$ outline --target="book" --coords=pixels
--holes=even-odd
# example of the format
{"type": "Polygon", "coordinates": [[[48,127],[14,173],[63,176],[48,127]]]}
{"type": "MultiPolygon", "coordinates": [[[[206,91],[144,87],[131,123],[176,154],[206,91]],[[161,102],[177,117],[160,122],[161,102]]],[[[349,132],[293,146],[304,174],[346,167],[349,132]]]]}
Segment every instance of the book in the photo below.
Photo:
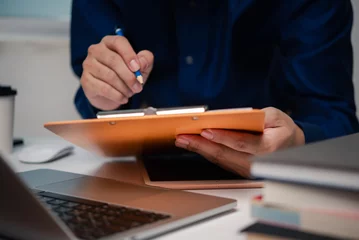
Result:
{"type": "Polygon", "coordinates": [[[307,209],[295,208],[291,208],[266,204],[259,200],[253,199],[251,206],[251,216],[260,222],[286,228],[329,237],[340,238],[357,238],[359,235],[359,213],[349,213],[307,209]]]}
{"type": "Polygon", "coordinates": [[[300,146],[278,151],[270,154],[258,156],[252,159],[251,174],[254,177],[269,180],[273,180],[306,184],[325,187],[329,187],[354,191],[359,191],[359,133],[349,135],[300,146]]]}
{"type": "Polygon", "coordinates": [[[273,225],[264,223],[257,222],[245,228],[240,232],[246,235],[248,240],[285,240],[292,239],[309,240],[307,239],[316,240],[338,240],[338,238],[329,237],[316,234],[310,233],[305,232],[294,229],[285,228],[278,226],[273,225]]]}
{"type": "Polygon", "coordinates": [[[359,213],[359,192],[331,188],[317,187],[310,185],[271,181],[267,181],[264,183],[263,194],[263,203],[286,207],[294,207],[304,209],[320,210],[336,212],[359,213]]]}
{"type": "Polygon", "coordinates": [[[252,157],[251,174],[254,178],[265,180],[262,198],[253,200],[251,208],[252,217],[256,218],[261,229],[266,231],[253,231],[248,234],[252,239],[265,237],[269,239],[276,238],[312,239],[331,238],[350,239],[359,238],[359,133],[345,136],[278,151],[270,154],[252,157]],[[316,236],[308,236],[304,234],[313,234],[316,236]]]}

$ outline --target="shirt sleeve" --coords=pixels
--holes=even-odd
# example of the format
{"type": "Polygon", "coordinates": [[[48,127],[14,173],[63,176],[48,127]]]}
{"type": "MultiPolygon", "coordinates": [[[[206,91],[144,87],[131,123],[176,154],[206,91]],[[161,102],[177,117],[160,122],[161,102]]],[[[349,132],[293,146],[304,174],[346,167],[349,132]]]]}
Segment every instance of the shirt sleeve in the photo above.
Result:
{"type": "Polygon", "coordinates": [[[303,130],[306,143],[332,138],[357,132],[359,129],[354,98],[354,90],[352,78],[353,66],[353,55],[351,41],[351,33],[353,18],[352,6],[349,0],[308,0],[301,3],[291,14],[281,28],[280,39],[280,61],[284,77],[294,88],[295,96],[292,117],[298,126],[303,130]]]}
{"type": "MultiPolygon", "coordinates": [[[[120,25],[120,14],[118,7],[112,1],[94,0],[89,1],[87,0],[73,0],[72,5],[70,33],[70,46],[71,66],[75,75],[80,78],[83,71],[82,64],[87,55],[89,46],[99,43],[105,35],[114,34],[115,27],[120,25]]],[[[80,85],[74,100],[75,104],[78,111],[83,118],[94,118],[99,110],[92,106],[86,97],[80,85]]]]}

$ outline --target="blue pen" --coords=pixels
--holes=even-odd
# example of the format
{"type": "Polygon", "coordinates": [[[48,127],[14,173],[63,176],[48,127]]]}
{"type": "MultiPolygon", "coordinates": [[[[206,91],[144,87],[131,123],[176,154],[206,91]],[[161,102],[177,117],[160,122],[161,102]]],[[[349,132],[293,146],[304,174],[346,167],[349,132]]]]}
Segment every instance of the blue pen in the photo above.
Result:
{"type": "MultiPolygon", "coordinates": [[[[143,78],[141,73],[139,69],[138,71],[135,72],[136,79],[143,85],[143,78]]],[[[116,31],[115,31],[118,36],[124,36],[123,31],[122,32],[121,28],[116,28],[116,31]]]]}

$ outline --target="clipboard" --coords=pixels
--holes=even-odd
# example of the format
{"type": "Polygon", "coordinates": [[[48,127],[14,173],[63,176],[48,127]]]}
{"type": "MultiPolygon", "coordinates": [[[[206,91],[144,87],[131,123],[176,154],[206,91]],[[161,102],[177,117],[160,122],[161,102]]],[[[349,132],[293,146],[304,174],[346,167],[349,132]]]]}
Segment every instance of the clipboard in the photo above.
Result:
{"type": "Polygon", "coordinates": [[[247,108],[210,110],[205,106],[189,106],[191,107],[169,108],[156,109],[151,107],[143,109],[131,110],[107,111],[98,113],[96,119],[90,119],[50,122],[44,124],[44,127],[55,134],[72,143],[91,152],[107,157],[137,156],[163,151],[173,151],[176,136],[180,134],[200,134],[203,129],[217,129],[240,130],[255,132],[262,132],[264,128],[264,113],[262,110],[247,108]]]}
{"type": "Polygon", "coordinates": [[[255,132],[262,132],[264,128],[264,112],[258,109],[244,108],[208,110],[207,106],[188,106],[190,107],[168,108],[163,108],[157,109],[152,107],[134,110],[112,111],[99,112],[96,119],[88,119],[52,122],[48,122],[44,124],[45,128],[64,139],[82,148],[99,155],[107,157],[138,156],[166,151],[172,151],[176,149],[174,143],[177,135],[182,134],[200,134],[203,129],[217,129],[240,130],[255,132]]]}
{"type": "MultiPolygon", "coordinates": [[[[171,172],[178,176],[181,170],[177,166],[166,169],[165,165],[171,165],[171,163],[156,165],[154,160],[145,161],[145,156],[168,155],[177,156],[184,149],[178,149],[174,144],[177,134],[200,134],[203,129],[218,129],[239,130],[260,133],[264,131],[264,111],[258,109],[244,108],[209,110],[207,106],[189,106],[191,107],[167,108],[161,108],[157,109],[152,107],[141,109],[99,112],[96,119],[91,119],[51,122],[45,123],[44,127],[55,134],[76,145],[91,152],[107,157],[136,156],[136,164],[145,185],[156,187],[187,190],[192,189],[245,188],[261,188],[264,183],[254,180],[244,179],[237,176],[224,179],[218,174],[211,172],[211,177],[207,179],[165,179],[171,172]],[[150,164],[155,164],[152,167],[158,168],[158,172],[169,171],[162,179],[154,179],[150,164]]],[[[182,165],[190,165],[191,169],[200,173],[205,172],[201,165],[193,169],[193,162],[188,161],[182,165]]],[[[188,176],[184,170],[181,176],[188,176]]]]}

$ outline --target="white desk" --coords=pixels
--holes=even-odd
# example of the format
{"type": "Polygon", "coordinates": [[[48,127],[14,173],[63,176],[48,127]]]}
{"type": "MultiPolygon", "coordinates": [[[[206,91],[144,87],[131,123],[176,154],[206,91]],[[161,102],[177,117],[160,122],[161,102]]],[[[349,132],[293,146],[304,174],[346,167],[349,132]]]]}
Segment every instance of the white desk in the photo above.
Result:
{"type": "MultiPolygon", "coordinates": [[[[157,238],[162,240],[167,239],[221,239],[234,240],[246,239],[243,235],[238,234],[239,230],[252,223],[249,212],[249,203],[251,198],[261,192],[260,189],[227,189],[225,190],[210,190],[192,191],[194,192],[231,198],[235,199],[239,202],[236,211],[203,221],[161,236],[157,238]]],[[[75,148],[75,154],[51,163],[41,164],[25,164],[18,161],[16,155],[20,148],[16,148],[13,155],[9,157],[10,165],[18,172],[42,168],[46,168],[96,176],[118,179],[118,175],[115,167],[108,168],[109,164],[114,163],[112,159],[106,159],[92,154],[80,148],[75,148]]],[[[49,139],[31,139],[25,140],[25,145],[40,143],[52,142],[57,143],[63,141],[57,138],[49,139]]]]}

